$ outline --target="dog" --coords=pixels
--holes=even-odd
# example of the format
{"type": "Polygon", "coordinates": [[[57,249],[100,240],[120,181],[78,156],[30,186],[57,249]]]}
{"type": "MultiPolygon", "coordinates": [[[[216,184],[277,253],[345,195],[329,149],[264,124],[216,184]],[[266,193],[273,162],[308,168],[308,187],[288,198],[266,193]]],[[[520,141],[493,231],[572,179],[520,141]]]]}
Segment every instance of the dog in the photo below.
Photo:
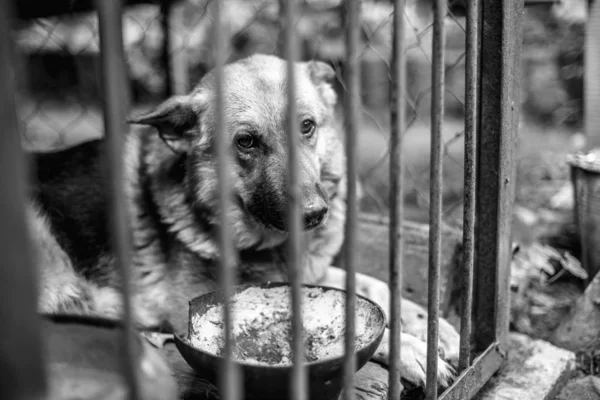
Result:
{"type": "MultiPolygon", "coordinates": [[[[132,235],[131,270],[133,316],[138,329],[186,332],[188,300],[218,288],[219,250],[216,233],[221,210],[218,196],[215,148],[216,125],[215,74],[210,71],[189,94],[174,96],[147,113],[131,117],[129,121],[134,127],[126,135],[123,153],[125,169],[123,186],[132,235]]],[[[55,152],[32,154],[35,179],[32,185],[28,216],[40,266],[40,311],[47,313],[75,313],[117,318],[121,316],[120,282],[109,232],[106,164],[103,159],[104,141],[100,139],[55,152]]],[[[286,243],[287,181],[286,111],[287,105],[286,62],[278,57],[256,54],[224,67],[225,140],[231,155],[232,202],[227,210],[238,258],[236,277],[240,284],[287,280],[286,243]]],[[[346,209],[346,177],[343,138],[335,110],[337,98],[331,83],[336,73],[328,64],[318,61],[296,62],[300,181],[303,223],[303,277],[305,283],[345,288],[345,270],[330,265],[342,246],[346,209]]],[[[401,376],[413,384],[424,385],[426,368],[426,311],[408,300],[402,300],[401,376]]],[[[446,321],[441,320],[438,382],[447,386],[454,374],[449,361],[457,359],[459,335],[446,321]]],[[[356,274],[357,292],[373,300],[383,308],[389,321],[389,290],[386,283],[362,274],[356,274]]],[[[389,337],[387,333],[373,360],[387,365],[389,361],[389,337]]]]}

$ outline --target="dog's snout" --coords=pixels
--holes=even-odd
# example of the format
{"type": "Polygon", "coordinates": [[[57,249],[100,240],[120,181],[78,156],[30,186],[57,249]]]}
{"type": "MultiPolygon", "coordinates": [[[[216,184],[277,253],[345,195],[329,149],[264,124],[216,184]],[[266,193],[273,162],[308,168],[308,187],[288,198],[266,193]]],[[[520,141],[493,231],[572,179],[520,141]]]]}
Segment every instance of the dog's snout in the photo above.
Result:
{"type": "Polygon", "coordinates": [[[307,207],[304,212],[304,223],[305,229],[311,229],[316,227],[320,225],[324,220],[328,211],[328,207],[323,204],[321,205],[316,205],[311,207],[307,207]]]}

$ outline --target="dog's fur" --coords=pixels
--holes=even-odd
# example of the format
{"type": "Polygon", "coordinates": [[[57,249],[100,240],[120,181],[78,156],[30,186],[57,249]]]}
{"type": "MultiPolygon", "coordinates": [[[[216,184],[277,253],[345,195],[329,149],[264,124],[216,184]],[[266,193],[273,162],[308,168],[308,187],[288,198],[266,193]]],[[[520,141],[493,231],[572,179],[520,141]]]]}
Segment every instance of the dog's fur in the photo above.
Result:
{"type": "MultiPolygon", "coordinates": [[[[130,122],[151,127],[132,130],[126,137],[123,153],[125,164],[124,187],[132,236],[131,268],[133,291],[132,301],[135,320],[140,329],[170,329],[186,332],[187,304],[191,298],[217,289],[219,258],[217,235],[220,208],[215,150],[216,115],[214,74],[209,73],[189,95],[172,97],[149,113],[132,118],[130,122]]],[[[232,154],[231,180],[234,200],[227,211],[239,260],[236,269],[239,282],[285,281],[287,277],[285,253],[287,196],[286,94],[287,90],[285,62],[273,56],[255,55],[224,68],[225,141],[232,154]]],[[[120,314],[119,278],[109,234],[108,219],[107,176],[102,158],[104,142],[100,140],[85,143],[59,152],[34,155],[37,179],[33,185],[30,212],[31,231],[40,253],[41,288],[40,311],[94,314],[118,318],[120,314]]],[[[329,265],[342,246],[346,203],[346,179],[343,147],[334,113],[336,95],[329,83],[334,76],[332,68],[320,61],[296,64],[297,105],[300,129],[299,156],[301,196],[305,226],[303,259],[305,283],[344,287],[345,271],[329,265]]],[[[421,307],[404,299],[402,313],[402,376],[415,384],[424,384],[426,360],[426,313],[421,307]]],[[[358,291],[389,310],[389,291],[386,284],[373,278],[357,274],[358,291]]],[[[458,353],[458,335],[450,325],[441,320],[440,346],[446,359],[454,360],[458,353]]],[[[452,368],[441,357],[438,361],[440,383],[447,384],[452,374],[452,368]]],[[[389,362],[387,336],[374,358],[384,363],[389,362]]]]}

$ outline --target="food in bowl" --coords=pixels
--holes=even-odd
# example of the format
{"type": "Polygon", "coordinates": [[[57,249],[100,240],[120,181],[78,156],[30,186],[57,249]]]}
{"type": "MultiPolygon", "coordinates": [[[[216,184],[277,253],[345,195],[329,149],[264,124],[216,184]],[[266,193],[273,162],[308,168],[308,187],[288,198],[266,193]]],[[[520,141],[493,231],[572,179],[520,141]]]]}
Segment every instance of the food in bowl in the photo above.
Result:
{"type": "MultiPolygon", "coordinates": [[[[233,356],[235,360],[247,363],[275,366],[291,364],[292,360],[291,338],[292,334],[291,319],[291,290],[288,285],[269,288],[249,287],[235,294],[232,298],[231,305],[233,356]]],[[[305,352],[303,359],[308,362],[338,357],[344,354],[345,314],[345,295],[343,291],[314,287],[304,287],[302,291],[302,318],[304,346],[305,352]]],[[[189,341],[192,346],[204,351],[218,356],[222,355],[225,342],[223,315],[224,304],[210,306],[204,313],[192,315],[189,341]]],[[[375,339],[380,330],[380,316],[373,312],[373,307],[364,298],[356,297],[356,322],[355,349],[361,348],[375,339]]]]}

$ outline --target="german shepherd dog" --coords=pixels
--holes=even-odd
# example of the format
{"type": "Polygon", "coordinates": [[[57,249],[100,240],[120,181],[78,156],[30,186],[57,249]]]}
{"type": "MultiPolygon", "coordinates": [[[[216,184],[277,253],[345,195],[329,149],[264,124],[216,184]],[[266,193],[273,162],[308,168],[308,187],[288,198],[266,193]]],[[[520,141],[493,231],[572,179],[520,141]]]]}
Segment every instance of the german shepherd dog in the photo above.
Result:
{"type": "MultiPolygon", "coordinates": [[[[169,329],[186,333],[188,300],[218,288],[219,252],[216,233],[220,210],[218,198],[215,149],[216,115],[214,74],[210,71],[190,94],[171,97],[151,112],[130,118],[131,124],[142,125],[127,134],[123,152],[125,164],[124,187],[132,236],[131,268],[133,315],[140,330],[169,329]]],[[[95,140],[56,152],[33,154],[36,180],[33,184],[29,220],[39,256],[41,283],[39,309],[46,313],[75,313],[117,318],[121,315],[119,279],[109,238],[107,188],[102,140],[95,140]]],[[[287,206],[286,63],[277,57],[257,54],[224,67],[225,139],[232,155],[231,175],[235,200],[226,211],[231,216],[234,243],[239,254],[237,281],[244,283],[286,280],[286,214],[287,206]]],[[[344,288],[345,270],[330,265],[342,246],[346,204],[346,176],[342,137],[334,110],[337,99],[330,82],[335,76],[334,70],[322,61],[296,63],[298,121],[300,138],[299,157],[304,228],[304,282],[344,288]]],[[[416,304],[402,300],[401,377],[417,385],[424,385],[426,364],[426,311],[416,304]]],[[[440,331],[439,383],[446,385],[454,374],[449,362],[457,358],[459,335],[447,322],[441,320],[440,331]]],[[[378,303],[389,317],[389,290],[386,283],[358,273],[357,291],[378,303]]],[[[389,341],[387,334],[374,358],[387,366],[389,341]]]]}

